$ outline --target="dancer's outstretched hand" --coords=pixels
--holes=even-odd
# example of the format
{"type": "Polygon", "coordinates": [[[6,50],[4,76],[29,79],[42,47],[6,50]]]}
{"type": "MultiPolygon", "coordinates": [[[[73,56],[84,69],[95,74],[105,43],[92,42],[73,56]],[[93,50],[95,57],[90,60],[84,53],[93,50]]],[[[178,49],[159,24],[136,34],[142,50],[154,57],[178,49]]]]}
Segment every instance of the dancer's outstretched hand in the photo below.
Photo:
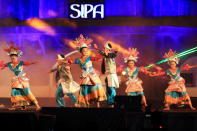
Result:
{"type": "Polygon", "coordinates": [[[95,44],[93,45],[95,49],[98,49],[98,46],[95,44]]]}
{"type": "Polygon", "coordinates": [[[48,74],[52,73],[51,70],[48,70],[47,73],[50,73],[48,74]]]}

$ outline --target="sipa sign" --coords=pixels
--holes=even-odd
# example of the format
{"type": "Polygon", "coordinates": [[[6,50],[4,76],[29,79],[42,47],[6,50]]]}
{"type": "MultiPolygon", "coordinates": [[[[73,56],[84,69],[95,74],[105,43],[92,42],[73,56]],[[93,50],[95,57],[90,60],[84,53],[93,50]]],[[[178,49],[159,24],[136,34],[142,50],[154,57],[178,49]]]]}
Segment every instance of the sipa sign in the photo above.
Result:
{"type": "Polygon", "coordinates": [[[104,19],[104,4],[71,4],[69,10],[70,8],[69,13],[69,17],[73,19],[81,18],[84,19],[104,19]]]}

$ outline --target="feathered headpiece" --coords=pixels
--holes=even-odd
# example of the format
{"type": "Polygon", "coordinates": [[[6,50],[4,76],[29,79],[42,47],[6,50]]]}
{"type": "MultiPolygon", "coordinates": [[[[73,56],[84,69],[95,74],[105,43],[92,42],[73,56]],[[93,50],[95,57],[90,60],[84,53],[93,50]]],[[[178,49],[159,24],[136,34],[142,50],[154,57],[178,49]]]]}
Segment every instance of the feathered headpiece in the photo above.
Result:
{"type": "Polygon", "coordinates": [[[168,61],[168,62],[171,61],[177,62],[175,63],[178,64],[180,59],[174,55],[176,55],[179,54],[174,51],[173,53],[172,49],[169,49],[169,52],[164,54],[164,58],[169,60],[168,61]]]}
{"type": "Polygon", "coordinates": [[[84,38],[84,37],[81,33],[80,36],[77,38],[76,39],[74,42],[74,43],[76,46],[77,50],[81,50],[80,49],[85,47],[86,48],[90,47],[93,40],[89,38],[84,38]]]}
{"type": "Polygon", "coordinates": [[[21,48],[14,45],[15,44],[11,41],[10,43],[10,47],[6,49],[3,50],[6,51],[8,55],[17,55],[15,56],[20,57],[22,55],[22,51],[20,50],[21,48]]]}
{"type": "Polygon", "coordinates": [[[124,62],[126,63],[131,60],[135,61],[136,63],[138,58],[137,56],[139,53],[137,50],[137,48],[131,48],[133,49],[129,48],[129,55],[126,55],[124,58],[124,62]]]}

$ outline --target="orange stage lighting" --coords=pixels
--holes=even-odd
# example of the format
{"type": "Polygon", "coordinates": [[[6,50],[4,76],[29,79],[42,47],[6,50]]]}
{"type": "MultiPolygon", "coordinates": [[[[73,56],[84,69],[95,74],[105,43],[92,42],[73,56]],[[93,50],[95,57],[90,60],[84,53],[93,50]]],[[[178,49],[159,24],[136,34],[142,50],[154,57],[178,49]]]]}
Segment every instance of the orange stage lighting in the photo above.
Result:
{"type": "Polygon", "coordinates": [[[32,27],[38,30],[45,32],[47,34],[54,36],[56,34],[53,28],[50,27],[50,25],[43,21],[37,18],[34,18],[26,20],[26,23],[32,27]]]}

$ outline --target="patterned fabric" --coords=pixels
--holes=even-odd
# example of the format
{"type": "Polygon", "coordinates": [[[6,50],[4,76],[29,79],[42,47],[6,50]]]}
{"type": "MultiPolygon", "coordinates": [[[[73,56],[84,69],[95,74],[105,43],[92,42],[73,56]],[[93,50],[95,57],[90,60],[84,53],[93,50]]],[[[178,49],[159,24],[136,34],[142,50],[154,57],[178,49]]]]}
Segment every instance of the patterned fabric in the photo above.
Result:
{"type": "Polygon", "coordinates": [[[108,55],[104,55],[106,54],[102,51],[99,51],[99,53],[103,56],[104,56],[103,62],[102,63],[102,67],[101,65],[102,69],[101,68],[103,75],[105,73],[112,74],[116,74],[116,64],[114,59],[118,54],[118,52],[109,53],[108,55]]]}
{"type": "Polygon", "coordinates": [[[126,88],[125,92],[127,93],[132,92],[140,92],[138,91],[143,92],[142,84],[142,80],[138,78],[138,74],[140,70],[141,71],[139,67],[136,67],[135,71],[131,72],[130,71],[128,67],[123,70],[127,73],[126,74],[128,80],[126,82],[126,88]]]}
{"type": "Polygon", "coordinates": [[[77,64],[79,64],[82,69],[81,81],[80,84],[81,88],[80,89],[78,98],[76,103],[75,106],[80,107],[87,107],[91,104],[97,102],[106,100],[106,94],[104,88],[102,86],[100,78],[98,76],[94,70],[92,66],[91,56],[89,56],[84,62],[80,59],[76,59],[75,62],[77,64]]]}
{"type": "Polygon", "coordinates": [[[108,86],[111,87],[119,88],[119,82],[117,74],[108,74],[106,78],[108,81],[108,86]]]}
{"type": "Polygon", "coordinates": [[[79,91],[80,87],[75,81],[74,82],[71,74],[70,67],[68,64],[64,63],[63,63],[59,65],[58,64],[50,71],[52,72],[56,71],[56,82],[58,86],[58,88],[61,84],[63,91],[64,94],[69,93],[74,93],[78,91],[79,91]]]}
{"type": "Polygon", "coordinates": [[[139,91],[135,92],[129,92],[127,93],[129,97],[130,96],[144,96],[144,95],[143,91],[139,91]]]}
{"type": "Polygon", "coordinates": [[[165,103],[169,105],[174,104],[184,104],[188,103],[187,95],[189,95],[185,92],[181,92],[171,91],[173,92],[169,92],[165,94],[165,103]]]}
{"type": "Polygon", "coordinates": [[[119,83],[116,70],[116,63],[114,59],[118,54],[118,52],[116,51],[112,53],[107,54],[109,55],[104,55],[106,54],[102,51],[99,51],[99,53],[103,56],[104,56],[101,68],[103,74],[107,73],[108,85],[110,87],[120,88],[119,87],[119,83]]]}
{"type": "Polygon", "coordinates": [[[24,74],[23,67],[23,61],[20,61],[18,65],[14,68],[13,68],[11,63],[8,63],[7,65],[12,72],[14,72],[15,76],[12,78],[12,82],[11,87],[14,88],[18,88],[22,89],[26,87],[29,87],[29,79],[27,75],[26,74],[25,72],[24,74]]]}
{"type": "Polygon", "coordinates": [[[185,81],[180,75],[181,68],[179,67],[176,73],[177,74],[173,74],[168,70],[166,70],[167,76],[168,74],[171,78],[170,82],[168,83],[169,85],[167,89],[165,91],[166,93],[174,91],[179,92],[185,92],[186,91],[185,82],[185,81]]]}
{"type": "Polygon", "coordinates": [[[187,101],[187,98],[188,94],[186,92],[185,81],[180,75],[181,68],[179,67],[176,72],[177,73],[173,74],[168,70],[166,70],[167,76],[168,74],[171,78],[170,82],[168,83],[169,85],[165,91],[165,103],[170,104],[178,104],[182,102],[187,101]]]}
{"type": "Polygon", "coordinates": [[[62,85],[60,84],[57,89],[56,93],[56,97],[57,107],[65,107],[64,95],[67,95],[70,99],[73,105],[75,105],[75,104],[77,100],[75,96],[73,95],[75,94],[69,93],[64,93],[63,90],[62,85]]]}
{"type": "Polygon", "coordinates": [[[79,64],[82,69],[82,72],[80,85],[94,85],[99,84],[101,83],[100,79],[94,70],[92,65],[91,56],[89,56],[84,62],[84,64],[81,59],[76,59],[76,64],[79,64]]]}
{"type": "Polygon", "coordinates": [[[29,79],[25,72],[24,74],[23,67],[24,64],[26,64],[22,61],[21,60],[17,66],[13,68],[13,67],[12,63],[8,63],[7,66],[13,73],[14,71],[15,76],[13,77],[11,86],[12,90],[11,95],[11,102],[13,107],[21,106],[25,106],[30,105],[33,103],[38,103],[36,99],[31,92],[29,86],[29,79]]]}
{"type": "Polygon", "coordinates": [[[81,85],[81,90],[80,88],[79,95],[77,101],[75,105],[77,107],[89,107],[90,105],[91,104],[102,101],[105,101],[106,99],[105,91],[101,84],[97,84],[93,86],[91,85],[81,85]]]}
{"type": "Polygon", "coordinates": [[[33,104],[33,103],[28,96],[31,95],[30,89],[27,87],[25,89],[13,88],[12,87],[11,96],[11,101],[12,107],[24,106],[28,106],[33,104]]]}

